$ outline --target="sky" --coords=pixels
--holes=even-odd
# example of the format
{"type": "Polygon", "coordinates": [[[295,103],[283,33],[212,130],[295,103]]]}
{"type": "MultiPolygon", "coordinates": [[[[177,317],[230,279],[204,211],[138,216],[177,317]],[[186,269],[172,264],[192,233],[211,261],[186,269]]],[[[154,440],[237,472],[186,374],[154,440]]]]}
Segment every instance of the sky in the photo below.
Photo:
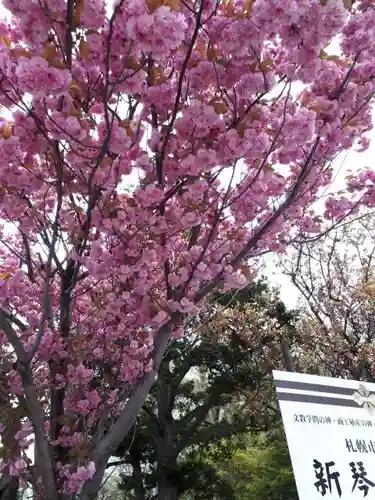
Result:
{"type": "MultiPolygon", "coordinates": [[[[367,135],[371,140],[370,146],[366,151],[359,153],[353,149],[344,152],[339,155],[335,161],[335,166],[337,174],[334,184],[330,187],[332,192],[336,192],[345,186],[345,175],[348,170],[356,171],[366,167],[372,167],[375,159],[375,129],[367,135]]],[[[280,296],[287,306],[292,307],[296,305],[300,296],[295,286],[290,282],[289,278],[283,275],[281,271],[277,266],[280,257],[269,254],[264,257],[264,273],[274,285],[280,287],[280,296]]],[[[375,111],[373,114],[375,123],[375,111]]]]}

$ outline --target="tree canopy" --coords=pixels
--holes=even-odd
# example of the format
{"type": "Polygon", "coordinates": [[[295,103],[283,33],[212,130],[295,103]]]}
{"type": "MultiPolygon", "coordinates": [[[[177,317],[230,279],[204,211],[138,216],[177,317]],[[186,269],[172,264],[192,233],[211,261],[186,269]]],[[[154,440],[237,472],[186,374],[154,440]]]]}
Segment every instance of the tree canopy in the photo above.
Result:
{"type": "Polygon", "coordinates": [[[292,348],[295,335],[296,312],[288,311],[277,295],[264,279],[236,293],[228,293],[215,296],[209,308],[201,316],[189,321],[184,338],[171,344],[162,362],[156,382],[146,400],[133,431],[117,450],[116,455],[123,458],[129,472],[123,474],[123,489],[134,494],[137,500],[153,498],[156,490],[159,499],[177,499],[187,491],[202,498],[222,498],[226,489],[229,498],[235,494],[232,484],[221,476],[215,465],[219,457],[229,459],[238,447],[237,440],[246,439],[247,434],[272,429],[279,424],[270,369],[284,367],[282,343],[288,339],[292,348]],[[208,454],[213,461],[204,458],[208,454]]]}
{"type": "MultiPolygon", "coordinates": [[[[185,335],[187,321],[204,313],[212,293],[241,289],[255,280],[261,271],[261,257],[268,252],[283,252],[291,242],[321,235],[374,203],[374,171],[357,167],[346,177],[342,195],[327,194],[338,170],[335,158],[352,147],[364,152],[369,146],[374,91],[375,11],[373,0],[97,0],[2,0],[7,19],[0,22],[0,353],[1,439],[7,445],[0,448],[2,478],[17,478],[22,486],[32,484],[35,500],[90,500],[97,496],[110,458],[124,439],[130,439],[143,405],[170,351],[180,356],[177,340],[185,335]],[[324,195],[324,210],[315,203],[324,195]]],[[[245,339],[238,339],[244,352],[235,356],[240,365],[238,390],[243,390],[246,371],[240,364],[248,356],[245,339]]],[[[234,382],[223,374],[219,359],[216,368],[227,388],[234,382]]],[[[251,348],[251,368],[257,368],[257,346],[251,348]]],[[[192,428],[192,420],[181,433],[180,447],[192,428]]],[[[223,366],[228,363],[223,344],[223,366]]],[[[270,345],[269,364],[274,362],[270,345]]]]}
{"type": "Polygon", "coordinates": [[[305,348],[300,348],[299,365],[300,370],[318,374],[373,381],[373,344],[375,337],[375,318],[373,313],[375,274],[375,220],[373,214],[367,214],[359,220],[346,225],[331,233],[321,240],[296,246],[290,258],[284,260],[284,268],[299,291],[303,300],[307,307],[301,316],[298,328],[301,334],[301,343],[305,348]]]}

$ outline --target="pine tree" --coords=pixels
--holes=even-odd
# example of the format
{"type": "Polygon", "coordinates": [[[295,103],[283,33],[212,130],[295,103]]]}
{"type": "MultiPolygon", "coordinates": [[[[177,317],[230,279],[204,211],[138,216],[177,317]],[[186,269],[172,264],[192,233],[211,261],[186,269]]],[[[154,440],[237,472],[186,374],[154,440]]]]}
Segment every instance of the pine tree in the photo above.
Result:
{"type": "Polygon", "coordinates": [[[129,472],[123,473],[121,486],[124,492],[133,492],[135,500],[147,500],[155,497],[161,500],[175,500],[194,485],[195,491],[202,498],[223,498],[224,490],[228,499],[234,495],[233,486],[217,474],[215,468],[204,459],[208,450],[228,459],[235,450],[234,439],[251,431],[267,430],[277,424],[279,418],[272,401],[274,397],[270,369],[284,365],[281,347],[282,338],[293,342],[296,313],[287,309],[264,279],[239,292],[216,295],[209,308],[201,315],[192,319],[185,327],[188,333],[182,340],[175,340],[170,346],[162,363],[155,383],[132,432],[117,450],[116,454],[128,467],[129,472]]]}

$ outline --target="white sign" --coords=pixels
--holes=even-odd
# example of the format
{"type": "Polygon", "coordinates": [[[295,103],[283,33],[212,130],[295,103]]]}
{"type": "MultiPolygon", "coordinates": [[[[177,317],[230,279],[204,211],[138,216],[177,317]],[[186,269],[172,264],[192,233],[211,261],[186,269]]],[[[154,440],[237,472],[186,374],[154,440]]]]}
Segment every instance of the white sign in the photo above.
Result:
{"type": "Polygon", "coordinates": [[[273,374],[299,496],[300,500],[344,500],[375,499],[375,384],[286,372],[274,371],[273,374]]]}

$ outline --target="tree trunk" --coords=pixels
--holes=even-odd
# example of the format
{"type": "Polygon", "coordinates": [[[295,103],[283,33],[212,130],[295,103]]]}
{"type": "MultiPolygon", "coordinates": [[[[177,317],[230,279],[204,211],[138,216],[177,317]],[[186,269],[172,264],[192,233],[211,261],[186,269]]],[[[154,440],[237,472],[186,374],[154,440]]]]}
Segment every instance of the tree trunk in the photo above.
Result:
{"type": "Polygon", "coordinates": [[[291,354],[289,345],[284,336],[282,336],[281,341],[281,352],[283,360],[283,362],[285,370],[286,370],[290,372],[294,372],[295,371],[292,356],[291,354]]]}
{"type": "Polygon", "coordinates": [[[3,477],[0,481],[0,500],[17,500],[18,496],[19,484],[19,479],[16,477],[3,477]]]}
{"type": "Polygon", "coordinates": [[[143,484],[143,482],[141,466],[139,458],[135,458],[132,460],[133,474],[134,484],[135,500],[145,500],[145,494],[143,484]]]}
{"type": "Polygon", "coordinates": [[[159,371],[158,384],[159,388],[158,395],[158,409],[159,435],[156,441],[156,446],[158,469],[158,500],[177,500],[179,496],[179,492],[177,470],[177,455],[174,446],[173,434],[171,425],[173,421],[172,411],[173,407],[173,391],[170,382],[171,374],[168,360],[164,360],[161,364],[159,371]]]}
{"type": "Polygon", "coordinates": [[[158,500],[178,500],[179,496],[179,490],[178,485],[174,484],[173,483],[172,481],[167,478],[163,477],[160,481],[158,485],[158,500]]]}

